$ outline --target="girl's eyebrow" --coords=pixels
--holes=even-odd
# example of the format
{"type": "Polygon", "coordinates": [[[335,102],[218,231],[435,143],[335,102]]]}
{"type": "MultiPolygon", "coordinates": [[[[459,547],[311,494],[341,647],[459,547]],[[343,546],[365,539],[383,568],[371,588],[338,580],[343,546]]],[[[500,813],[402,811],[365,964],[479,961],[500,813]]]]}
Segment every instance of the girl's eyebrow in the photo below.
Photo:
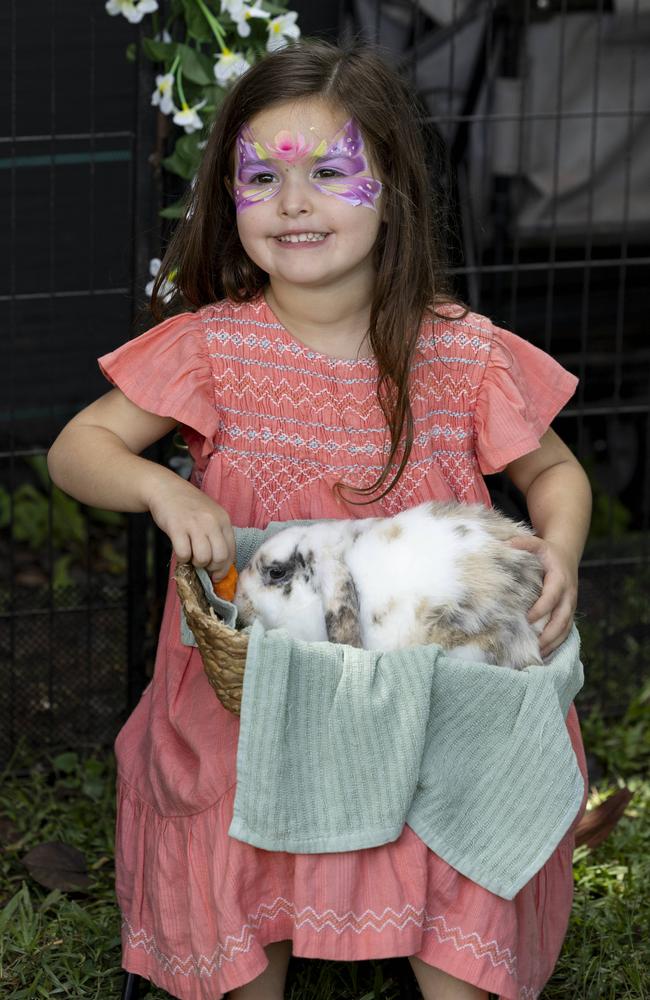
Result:
{"type": "Polygon", "coordinates": [[[254,159],[248,159],[248,157],[244,163],[239,162],[239,168],[248,167],[264,167],[272,158],[268,158],[264,160],[254,159]]]}

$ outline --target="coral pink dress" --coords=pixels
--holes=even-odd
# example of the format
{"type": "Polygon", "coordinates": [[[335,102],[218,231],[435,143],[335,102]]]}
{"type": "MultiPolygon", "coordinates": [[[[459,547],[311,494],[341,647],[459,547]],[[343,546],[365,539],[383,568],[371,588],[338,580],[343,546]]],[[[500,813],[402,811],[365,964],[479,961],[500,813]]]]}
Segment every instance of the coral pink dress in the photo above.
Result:
{"type": "MultiPolygon", "coordinates": [[[[508,1000],[534,1000],[551,974],[564,939],[572,902],[573,827],[539,873],[509,902],[466,879],[428,849],[407,825],[395,842],[366,850],[314,855],[268,852],[228,837],[235,790],[239,720],[220,705],[206,679],[198,652],[179,643],[179,601],[170,581],[153,679],[118,737],[117,893],[123,917],[123,965],[184,1000],[214,1000],[257,977],[267,965],[264,945],[291,938],[295,956],[345,961],[411,955],[508,1000]]],[[[397,488],[370,507],[355,507],[337,499],[331,488],[340,478],[357,486],[373,482],[383,464],[384,420],[376,398],[375,359],[335,359],[302,346],[279,322],[260,293],[251,303],[220,302],[170,319],[99,360],[105,375],[142,409],[178,419],[195,462],[191,480],[227,510],[234,525],[265,527],[269,521],[391,514],[429,499],[490,503],[483,477],[538,447],[539,438],[575,389],[576,380],[544,353],[478,315],[423,323],[411,386],[415,436],[412,456],[397,488]]],[[[578,719],[572,705],[566,723],[583,775],[586,770],[578,719]]]]}

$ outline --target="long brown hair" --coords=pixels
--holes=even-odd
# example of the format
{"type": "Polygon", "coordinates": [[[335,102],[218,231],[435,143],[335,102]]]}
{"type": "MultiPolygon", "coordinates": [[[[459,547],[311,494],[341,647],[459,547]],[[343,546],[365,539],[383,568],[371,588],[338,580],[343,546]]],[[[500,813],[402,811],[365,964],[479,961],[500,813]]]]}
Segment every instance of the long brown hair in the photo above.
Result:
{"type": "Polygon", "coordinates": [[[194,309],[226,297],[237,302],[251,301],[270,279],[245,253],[238,236],[234,203],[225,184],[231,175],[234,143],[243,125],[269,106],[303,97],[318,96],[356,119],[384,185],[384,218],[375,247],[376,281],[371,305],[368,338],[378,366],[377,396],[390,432],[390,451],[376,482],[365,488],[345,487],[371,502],[383,497],[394,487],[408,462],[413,440],[413,417],[409,399],[409,376],[422,320],[443,302],[450,302],[441,253],[440,223],[427,166],[427,150],[417,120],[417,98],[371,45],[354,43],[345,49],[321,40],[307,39],[270,54],[247,71],[229,91],[213,124],[185,217],[172,235],[153,289],[151,308],[156,321],[179,307],[194,309]],[[160,293],[163,281],[172,276],[178,292],[163,310],[160,293]],[[398,465],[383,493],[375,495],[398,465]]]}

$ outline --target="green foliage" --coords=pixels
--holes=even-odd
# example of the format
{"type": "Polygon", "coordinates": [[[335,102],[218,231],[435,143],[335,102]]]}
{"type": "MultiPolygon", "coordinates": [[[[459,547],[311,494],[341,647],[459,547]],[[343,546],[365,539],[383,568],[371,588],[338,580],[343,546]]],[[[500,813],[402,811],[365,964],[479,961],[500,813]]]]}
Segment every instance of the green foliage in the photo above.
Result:
{"type": "Polygon", "coordinates": [[[601,491],[596,491],[593,498],[593,507],[590,534],[592,538],[620,539],[626,532],[632,519],[632,514],[622,503],[618,498],[609,495],[601,491]]]}
{"type": "Polygon", "coordinates": [[[173,153],[162,161],[163,166],[189,181],[194,175],[200,156],[199,142],[200,138],[198,133],[181,136],[177,141],[173,153]]]}
{"type": "MultiPolygon", "coordinates": [[[[47,552],[50,543],[54,551],[52,582],[56,590],[72,585],[72,565],[85,565],[89,541],[87,520],[80,504],[51,483],[45,457],[37,454],[26,459],[34,481],[21,483],[11,494],[0,485],[0,529],[10,529],[13,541],[37,554],[47,552]]],[[[109,538],[104,538],[99,547],[99,554],[107,570],[113,573],[124,573],[126,560],[115,548],[109,538]]],[[[110,528],[121,529],[124,524],[124,514],[92,508],[87,508],[89,521],[110,528]]]]}
{"type": "MultiPolygon", "coordinates": [[[[596,575],[586,574],[582,581],[579,608],[588,591],[587,610],[578,616],[577,621],[582,643],[581,657],[585,666],[585,688],[578,698],[579,711],[586,698],[590,707],[598,707],[605,718],[621,714],[620,709],[631,703],[636,705],[642,686],[650,674],[650,564],[640,564],[622,567],[600,567],[596,575]]],[[[638,555],[638,543],[631,537],[629,547],[619,546],[618,555],[638,555]]],[[[611,552],[604,552],[603,556],[611,558],[611,552]]],[[[593,555],[598,556],[598,550],[592,550],[593,555]]]]}
{"type": "MultiPolygon", "coordinates": [[[[187,181],[195,177],[202,153],[198,141],[204,126],[209,126],[225,95],[227,89],[241,71],[232,70],[231,77],[217,80],[214,68],[221,57],[236,54],[252,65],[265,55],[270,45],[269,26],[271,19],[289,13],[285,6],[263,0],[255,9],[266,13],[266,17],[252,16],[245,21],[250,33],[245,36],[240,33],[237,22],[221,4],[221,0],[175,0],[167,6],[167,13],[162,23],[157,13],[147,15],[143,21],[143,30],[149,29],[152,35],[141,38],[143,56],[157,64],[157,71],[160,76],[169,75],[174,79],[171,93],[172,105],[160,105],[162,113],[175,116],[180,110],[195,109],[198,117],[194,124],[180,123],[188,134],[177,137],[173,151],[162,162],[163,168],[187,181]],[[195,135],[196,139],[191,142],[184,141],[195,135]]],[[[162,215],[168,218],[182,217],[185,205],[182,200],[163,210],[162,215]]],[[[127,51],[127,59],[134,58],[135,49],[132,42],[127,51]]]]}
{"type": "MultiPolygon", "coordinates": [[[[33,761],[20,748],[0,779],[0,832],[5,846],[0,858],[0,973],[4,996],[19,1000],[42,997],[91,998],[98,1000],[118,1000],[120,989],[119,917],[112,890],[114,803],[114,763],[111,755],[83,757],[74,753],[62,753],[43,765],[33,761]],[[63,840],[84,852],[92,878],[91,888],[83,895],[44,890],[28,877],[20,859],[34,846],[48,840],[63,840]]],[[[553,975],[539,1000],[645,1000],[650,992],[650,900],[646,891],[650,880],[650,783],[643,772],[625,780],[634,795],[623,818],[607,840],[592,852],[583,846],[574,852],[575,901],[565,944],[553,975]]],[[[399,1000],[399,987],[390,961],[336,962],[296,959],[291,962],[286,994],[292,1000],[399,1000]]],[[[601,788],[593,788],[590,805],[597,805],[616,789],[609,778],[601,788]]],[[[143,991],[143,1000],[169,1000],[166,992],[151,985],[143,991]]],[[[608,740],[622,739],[627,723],[609,726],[608,740]]],[[[597,742],[589,747],[606,759],[609,754],[597,742]]],[[[643,700],[630,710],[630,719],[643,709],[643,700]]]]}
{"type": "Polygon", "coordinates": [[[639,693],[632,699],[622,719],[616,723],[604,718],[598,710],[581,719],[584,743],[606,768],[608,773],[620,778],[630,775],[650,773],[650,681],[647,681],[639,693]]]}
{"type": "MultiPolygon", "coordinates": [[[[567,1000],[574,997],[598,1000],[642,1000],[650,994],[650,906],[646,889],[650,881],[650,781],[636,777],[626,782],[634,796],[624,816],[605,842],[592,852],[582,846],[574,852],[574,904],[566,940],[553,976],[543,993],[541,1000],[567,1000]]],[[[591,799],[595,806],[608,796],[594,788],[591,799]]]]}
{"type": "Polygon", "coordinates": [[[616,496],[609,493],[601,486],[601,479],[596,471],[593,459],[587,457],[582,460],[583,467],[589,478],[592,491],[592,515],[589,536],[590,542],[597,539],[618,540],[626,533],[632,520],[632,515],[630,511],[616,496]]]}

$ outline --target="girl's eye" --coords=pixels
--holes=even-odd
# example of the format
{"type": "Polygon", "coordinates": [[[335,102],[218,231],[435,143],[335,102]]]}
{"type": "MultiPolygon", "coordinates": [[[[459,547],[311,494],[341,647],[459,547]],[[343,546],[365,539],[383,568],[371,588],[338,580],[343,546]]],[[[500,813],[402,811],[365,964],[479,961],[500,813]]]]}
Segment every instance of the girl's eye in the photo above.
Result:
{"type": "Polygon", "coordinates": [[[321,175],[326,179],[334,177],[343,176],[343,174],[339,171],[334,168],[319,168],[316,172],[316,176],[321,175]]]}
{"type": "Polygon", "coordinates": [[[276,179],[274,174],[269,173],[261,173],[253,176],[247,183],[254,184],[265,184],[272,183],[276,179]]]}

